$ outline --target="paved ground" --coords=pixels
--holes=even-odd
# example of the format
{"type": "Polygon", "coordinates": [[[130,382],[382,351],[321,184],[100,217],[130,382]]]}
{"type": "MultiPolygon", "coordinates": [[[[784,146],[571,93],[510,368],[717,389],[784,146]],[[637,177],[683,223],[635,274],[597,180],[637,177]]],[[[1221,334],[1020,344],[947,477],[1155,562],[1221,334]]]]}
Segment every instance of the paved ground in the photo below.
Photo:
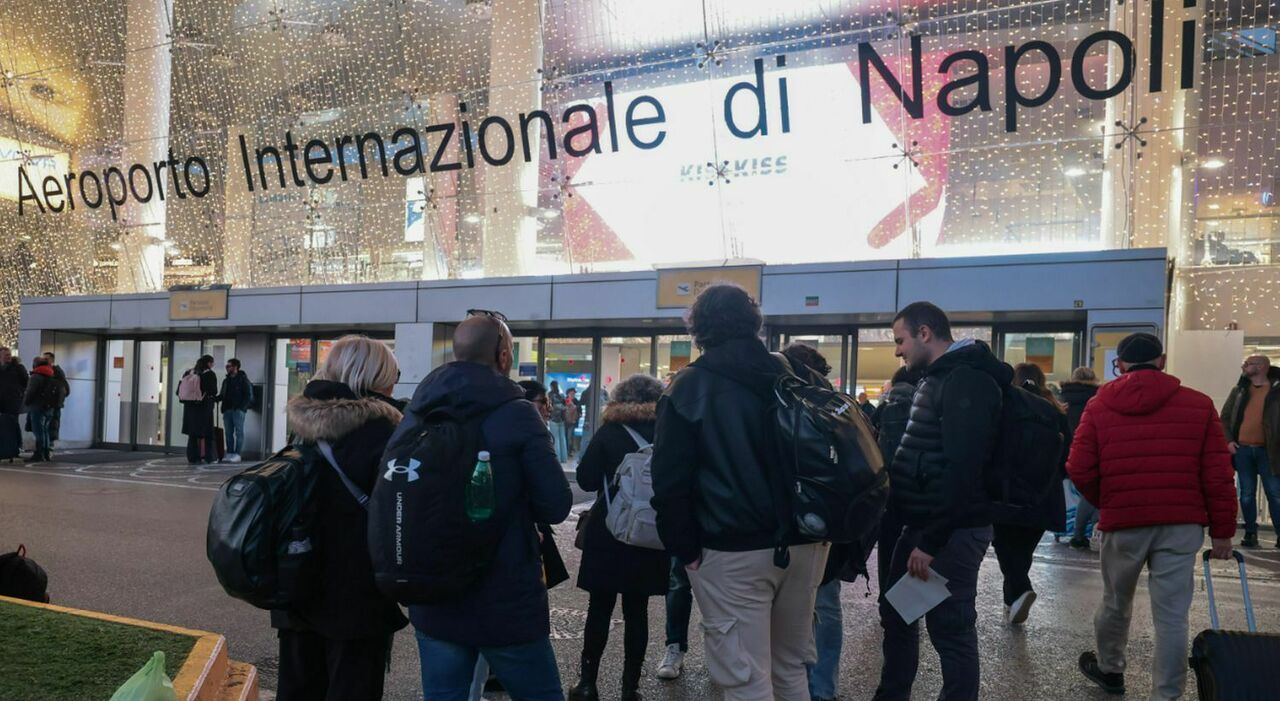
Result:
{"type": "MultiPolygon", "coordinates": [[[[182,457],[69,450],[53,465],[32,466],[0,464],[0,550],[9,550],[21,541],[51,575],[51,593],[56,603],[221,632],[228,637],[233,657],[259,665],[267,689],[274,687],[275,641],[265,613],[229,598],[220,590],[204,557],[204,533],[208,507],[217,484],[238,468],[231,466],[188,467],[182,457]]],[[[1000,624],[999,571],[992,555],[983,566],[978,606],[983,659],[983,699],[1107,699],[1081,679],[1073,665],[1080,650],[1092,647],[1091,615],[1101,593],[1096,555],[1072,550],[1047,538],[1040,548],[1032,575],[1041,597],[1025,630],[1009,630],[1000,624]]],[[[874,599],[862,584],[844,587],[845,633],[840,692],[844,699],[869,699],[878,674],[880,633],[874,599]]],[[[658,681],[651,672],[663,649],[664,605],[657,599],[651,604],[649,662],[643,690],[652,700],[714,698],[713,690],[700,663],[700,642],[696,633],[686,676],[673,684],[658,681]]],[[[552,591],[553,638],[566,686],[573,683],[585,614],[586,594],[566,584],[552,591]]],[[[1261,630],[1280,633],[1280,549],[1249,551],[1251,589],[1261,630]]],[[[1148,603],[1143,594],[1135,609],[1128,680],[1133,695],[1144,696],[1148,687],[1151,628],[1148,603]]],[[[392,701],[421,699],[412,635],[402,634],[397,640],[386,698],[392,701]]],[[[1229,627],[1243,628],[1238,582],[1224,564],[1218,579],[1224,622],[1229,627]]],[[[915,699],[935,699],[940,687],[938,660],[925,642],[915,699]]],[[[615,629],[601,683],[607,698],[615,698],[621,663],[621,630],[615,629]]],[[[557,528],[558,540],[573,572],[577,561],[569,522],[557,528]]],[[[1198,593],[1191,615],[1193,631],[1208,626],[1205,595],[1198,593]]]]}

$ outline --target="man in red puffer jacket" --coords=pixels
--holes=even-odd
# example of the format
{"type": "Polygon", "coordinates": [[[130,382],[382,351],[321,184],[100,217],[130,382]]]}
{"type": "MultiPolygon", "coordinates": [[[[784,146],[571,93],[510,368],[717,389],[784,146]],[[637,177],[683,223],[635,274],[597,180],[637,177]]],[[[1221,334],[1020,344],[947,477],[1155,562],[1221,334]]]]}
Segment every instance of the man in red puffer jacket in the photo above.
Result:
{"type": "Polygon", "coordinates": [[[1148,579],[1155,633],[1152,699],[1179,699],[1185,689],[1189,608],[1194,592],[1194,565],[1208,525],[1215,558],[1230,558],[1237,511],[1234,474],[1223,430],[1212,401],[1202,393],[1183,387],[1178,379],[1163,372],[1166,358],[1158,338],[1141,332],[1123,339],[1117,347],[1116,368],[1122,377],[1103,386],[1084,411],[1069,453],[1068,474],[1086,499],[1100,508],[1099,530],[1104,531],[1101,552],[1104,598],[1094,618],[1097,652],[1083,652],[1078,663],[1084,675],[1110,693],[1124,693],[1125,652],[1135,589],[1144,565],[1150,570],[1148,579]]]}

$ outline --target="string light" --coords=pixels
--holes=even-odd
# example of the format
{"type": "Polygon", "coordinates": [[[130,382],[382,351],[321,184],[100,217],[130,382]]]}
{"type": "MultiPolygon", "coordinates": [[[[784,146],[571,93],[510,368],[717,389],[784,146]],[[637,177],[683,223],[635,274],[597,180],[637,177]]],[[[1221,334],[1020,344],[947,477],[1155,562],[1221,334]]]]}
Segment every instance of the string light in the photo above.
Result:
{"type": "MultiPolygon", "coordinates": [[[[247,194],[238,174],[234,138],[277,144],[285,130],[305,138],[428,125],[461,118],[457,105],[467,103],[469,121],[479,125],[500,92],[521,86],[494,83],[492,75],[523,76],[545,110],[556,115],[577,102],[595,105],[604,79],[630,94],[706,84],[705,113],[680,124],[716,121],[715,85],[750,73],[752,59],[787,54],[789,71],[844,64],[857,73],[857,42],[870,40],[900,78],[909,74],[909,32],[924,35],[926,95],[971,67],[937,75],[936,58],[965,47],[992,55],[992,89],[1003,90],[1002,47],[1039,38],[1067,51],[1089,32],[1119,24],[1144,47],[1150,4],[1065,0],[1052,6],[994,7],[982,0],[951,0],[903,9],[900,2],[722,0],[619,3],[602,0],[545,0],[540,3],[540,63],[531,66],[508,49],[528,40],[527,28],[500,21],[512,1],[384,0],[352,4],[194,0],[96,0],[84,4],[16,0],[0,4],[0,148],[22,153],[0,163],[0,193],[14,183],[17,163],[49,162],[78,173],[122,165],[138,144],[123,143],[124,94],[155,88],[125,84],[128,65],[160,51],[172,65],[167,137],[175,155],[205,157],[214,174],[209,196],[166,202],[161,285],[229,281],[243,287],[484,276],[488,246],[518,246],[530,270],[551,274],[648,267],[592,206],[598,194],[620,191],[657,209],[680,184],[677,176],[594,183],[579,173],[588,159],[536,157],[523,199],[487,189],[493,167],[403,179],[397,176],[247,194]],[[151,6],[161,46],[131,42],[125,16],[151,6]],[[532,244],[489,234],[515,205],[534,236],[532,244]],[[421,234],[409,236],[409,223],[420,217],[421,234]]],[[[1107,106],[1078,96],[1068,83],[1048,105],[1020,113],[1018,132],[1006,133],[998,110],[945,118],[930,104],[923,120],[910,120],[895,99],[876,98],[876,110],[891,133],[867,155],[825,151],[797,154],[790,182],[806,187],[836,176],[851,199],[871,180],[901,182],[901,207],[869,232],[832,219],[808,259],[1088,249],[1167,244],[1180,263],[1175,283],[1186,304],[1179,326],[1216,329],[1224,318],[1270,330],[1277,300],[1273,232],[1280,90],[1274,55],[1248,48],[1272,27],[1280,10],[1249,0],[1245,13],[1208,13],[1202,23],[1208,48],[1192,92],[1170,89],[1181,68],[1176,52],[1165,52],[1165,91],[1146,93],[1144,60],[1132,87],[1107,106]],[[1171,163],[1181,162],[1183,202],[1168,202],[1171,163]],[[1168,216],[1183,211],[1182,232],[1168,240],[1168,216]],[[1143,147],[1124,134],[1142,118],[1143,147]],[[893,145],[911,145],[906,159],[893,145]]],[[[105,210],[18,217],[13,201],[0,198],[0,342],[15,342],[19,297],[117,292],[118,268],[136,265],[128,220],[112,221],[105,210]]],[[[691,224],[685,237],[712,237],[725,257],[757,257],[756,223],[742,219],[750,181],[729,171],[698,178],[712,230],[691,224]]],[[[685,159],[694,164],[733,161],[736,145],[707,126],[705,151],[685,159]]],[[[1115,73],[1099,47],[1084,67],[1089,85],[1107,85],[1115,73]]],[[[1038,94],[1047,73],[1029,57],[1015,81],[1023,94],[1038,94]]],[[[805,130],[803,106],[793,106],[796,134],[805,130]]],[[[973,87],[954,92],[953,105],[973,99],[973,87]]]]}

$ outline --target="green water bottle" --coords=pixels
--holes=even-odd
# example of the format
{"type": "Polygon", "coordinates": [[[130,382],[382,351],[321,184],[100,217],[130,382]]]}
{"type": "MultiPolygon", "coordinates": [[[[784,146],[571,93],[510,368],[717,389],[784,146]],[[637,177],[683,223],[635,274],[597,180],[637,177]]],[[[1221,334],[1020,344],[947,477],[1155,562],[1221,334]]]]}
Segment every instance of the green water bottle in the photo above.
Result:
{"type": "Polygon", "coordinates": [[[465,500],[465,508],[468,518],[475,523],[491,518],[495,510],[495,496],[491,468],[489,463],[490,455],[488,451],[479,451],[478,459],[466,489],[465,500]]]}

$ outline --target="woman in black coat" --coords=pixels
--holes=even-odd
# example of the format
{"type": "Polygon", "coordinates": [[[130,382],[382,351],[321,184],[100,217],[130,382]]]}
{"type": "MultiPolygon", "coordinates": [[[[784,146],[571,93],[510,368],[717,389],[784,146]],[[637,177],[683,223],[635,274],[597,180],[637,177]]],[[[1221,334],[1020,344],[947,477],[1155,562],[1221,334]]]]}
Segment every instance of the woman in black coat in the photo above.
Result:
{"type": "Polygon", "coordinates": [[[1065,493],[1061,484],[1065,477],[1066,454],[1070,439],[1070,433],[1064,408],[1048,389],[1044,372],[1035,364],[1023,363],[1016,365],[1012,384],[1044,398],[1058,409],[1058,427],[1065,441],[1059,460],[1059,472],[1048,492],[1030,519],[1022,523],[994,523],[992,546],[995,551],[1003,577],[1003,589],[1005,608],[1005,623],[1014,626],[1024,623],[1037,596],[1029,577],[1034,552],[1046,530],[1060,532],[1065,529],[1065,493]]]}
{"type": "MultiPolygon", "coordinates": [[[[280,663],[277,698],[281,701],[374,701],[381,700],[392,635],[409,623],[395,602],[382,596],[376,586],[366,539],[368,515],[329,463],[318,455],[317,552],[320,559],[316,599],[292,610],[271,612],[272,626],[279,629],[280,663]]],[[[399,372],[393,355],[383,342],[360,336],[348,336],[335,342],[325,362],[300,396],[288,401],[287,413],[296,446],[312,450],[321,440],[329,443],[338,466],[358,488],[368,495],[379,476],[380,458],[402,415],[389,398],[399,372]]]]}
{"type": "Polygon", "coordinates": [[[185,372],[183,378],[193,373],[199,374],[202,399],[197,401],[182,401],[183,410],[182,433],[188,436],[187,457],[189,463],[207,462],[212,463],[217,461],[217,453],[214,441],[214,412],[215,398],[218,393],[218,383],[216,373],[211,369],[215,359],[209,355],[203,355],[197,362],[194,368],[185,372]]]}
{"type": "MultiPolygon", "coordinates": [[[[607,504],[601,495],[590,510],[583,536],[583,551],[577,585],[590,593],[579,683],[569,691],[569,701],[593,701],[598,698],[596,683],[600,661],[607,642],[611,618],[617,599],[621,595],[625,625],[624,644],[625,654],[621,698],[625,701],[637,701],[640,697],[637,690],[648,640],[648,597],[667,594],[670,557],[665,551],[630,546],[617,541],[605,526],[607,504]]],[[[646,441],[653,442],[656,417],[656,403],[663,390],[661,383],[651,376],[635,375],[618,384],[602,415],[602,426],[592,439],[577,468],[577,483],[583,490],[600,492],[611,482],[625,455],[641,450],[624,426],[631,428],[646,441]]]]}

